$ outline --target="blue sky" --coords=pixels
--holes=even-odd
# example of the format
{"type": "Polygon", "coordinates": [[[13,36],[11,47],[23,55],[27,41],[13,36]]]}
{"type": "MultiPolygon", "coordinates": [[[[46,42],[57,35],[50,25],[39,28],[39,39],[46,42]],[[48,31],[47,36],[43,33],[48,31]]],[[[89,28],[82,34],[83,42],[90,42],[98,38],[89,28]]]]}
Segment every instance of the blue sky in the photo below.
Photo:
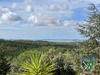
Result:
{"type": "Polygon", "coordinates": [[[95,0],[97,1],[91,0],[0,0],[0,38],[5,39],[24,39],[28,40],[41,39],[85,39],[80,33],[76,31],[77,26],[78,27],[77,23],[81,23],[80,24],[84,23],[83,19],[87,19],[87,12],[88,12],[87,8],[91,2],[97,5],[98,4],[100,3],[100,0],[95,0]]]}

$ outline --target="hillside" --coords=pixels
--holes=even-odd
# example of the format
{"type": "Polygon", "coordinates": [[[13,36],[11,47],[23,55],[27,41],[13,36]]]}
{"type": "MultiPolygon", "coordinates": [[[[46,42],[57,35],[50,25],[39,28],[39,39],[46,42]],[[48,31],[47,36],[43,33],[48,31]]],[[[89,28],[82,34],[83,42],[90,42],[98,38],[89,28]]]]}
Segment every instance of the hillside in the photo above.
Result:
{"type": "Polygon", "coordinates": [[[24,40],[6,40],[0,39],[0,48],[1,50],[5,50],[5,54],[6,56],[10,56],[12,59],[12,57],[16,57],[17,56],[23,52],[30,50],[40,50],[46,52],[51,48],[57,49],[58,51],[58,48],[60,52],[60,49],[63,53],[64,52],[68,49],[70,50],[77,47],[75,43],[66,43],[52,42],[42,41],[38,41],[24,40]]]}

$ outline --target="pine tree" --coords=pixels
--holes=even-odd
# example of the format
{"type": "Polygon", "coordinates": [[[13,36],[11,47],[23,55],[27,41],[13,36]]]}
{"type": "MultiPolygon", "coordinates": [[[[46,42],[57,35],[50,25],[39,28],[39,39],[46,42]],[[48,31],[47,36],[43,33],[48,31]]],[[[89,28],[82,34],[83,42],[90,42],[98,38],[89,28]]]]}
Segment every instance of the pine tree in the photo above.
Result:
{"type": "Polygon", "coordinates": [[[85,23],[83,24],[79,24],[79,26],[78,30],[84,37],[88,37],[90,42],[91,40],[94,45],[95,43],[95,47],[92,48],[95,48],[99,45],[98,40],[100,40],[100,12],[98,8],[100,7],[100,6],[98,7],[96,6],[92,3],[91,2],[89,9],[88,7],[89,12],[88,15],[89,15],[87,20],[84,20],[85,23]]]}
{"type": "Polygon", "coordinates": [[[88,40],[81,43],[80,46],[81,44],[80,49],[84,50],[83,51],[82,53],[84,53],[81,55],[84,55],[88,57],[91,57],[89,56],[94,57],[95,61],[95,71],[96,71],[100,72],[98,70],[100,69],[97,67],[100,67],[99,63],[100,64],[99,60],[100,62],[100,49],[99,45],[100,35],[100,9],[99,11],[100,5],[98,6],[97,6],[92,3],[91,2],[89,9],[88,7],[89,12],[88,15],[89,15],[87,20],[83,20],[86,22],[83,24],[79,24],[79,26],[78,30],[81,34],[82,35],[85,37],[86,37],[90,38],[88,40]]]}

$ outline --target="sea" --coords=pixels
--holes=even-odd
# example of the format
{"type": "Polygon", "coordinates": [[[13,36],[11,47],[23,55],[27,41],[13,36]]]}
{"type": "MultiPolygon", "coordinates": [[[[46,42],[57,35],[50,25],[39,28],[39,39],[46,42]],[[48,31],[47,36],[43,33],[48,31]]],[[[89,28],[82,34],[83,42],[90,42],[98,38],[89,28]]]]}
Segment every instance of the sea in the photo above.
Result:
{"type": "Polygon", "coordinates": [[[83,39],[43,39],[39,40],[34,40],[37,41],[42,41],[55,42],[81,42],[85,40],[83,39]]]}

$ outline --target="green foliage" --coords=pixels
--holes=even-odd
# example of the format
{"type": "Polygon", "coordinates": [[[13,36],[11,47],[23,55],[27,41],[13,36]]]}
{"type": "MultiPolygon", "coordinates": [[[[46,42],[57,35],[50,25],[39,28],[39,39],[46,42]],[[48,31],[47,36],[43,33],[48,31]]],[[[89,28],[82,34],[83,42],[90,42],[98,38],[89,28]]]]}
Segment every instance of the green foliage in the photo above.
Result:
{"type": "Polygon", "coordinates": [[[38,52],[35,53],[30,56],[30,60],[25,62],[26,63],[21,64],[19,64],[23,67],[21,68],[24,72],[17,74],[20,75],[52,75],[53,74],[52,71],[56,69],[53,69],[54,64],[51,64],[50,66],[50,61],[47,59],[44,60],[44,58],[45,54],[38,52]]]}
{"type": "Polygon", "coordinates": [[[82,57],[90,57],[94,58],[95,71],[100,69],[97,67],[100,67],[99,63],[100,64],[99,60],[100,62],[100,41],[99,43],[100,37],[100,8],[99,10],[100,6],[100,4],[98,7],[92,3],[91,2],[89,9],[88,7],[89,12],[88,15],[88,19],[84,21],[86,22],[83,24],[79,24],[79,26],[78,30],[81,34],[82,35],[89,38],[88,40],[83,42],[79,44],[81,52],[82,57]]]}
{"type": "Polygon", "coordinates": [[[10,64],[8,64],[8,63],[4,56],[4,51],[2,50],[0,50],[0,75],[6,75],[10,70],[10,64]]]}
{"type": "Polygon", "coordinates": [[[21,70],[22,66],[21,66],[16,63],[23,63],[24,66],[27,62],[28,60],[28,64],[26,65],[31,64],[31,60],[32,56],[31,57],[30,59],[30,55],[32,55],[37,52],[38,51],[45,52],[46,56],[45,54],[43,61],[45,61],[47,57],[48,59],[49,57],[48,63],[52,63],[52,64],[56,63],[53,67],[57,69],[52,72],[53,73],[55,73],[52,75],[65,75],[69,74],[70,75],[74,75],[78,72],[82,72],[81,67],[80,67],[82,62],[80,61],[82,61],[82,57],[89,57],[98,58],[94,60],[95,61],[97,61],[93,63],[96,65],[95,69],[97,70],[100,66],[97,64],[99,64],[99,60],[96,60],[99,59],[100,59],[99,56],[100,58],[100,54],[99,50],[100,51],[99,45],[98,43],[98,47],[96,43],[97,40],[93,39],[95,40],[89,40],[82,42],[78,43],[80,44],[74,43],[57,43],[51,42],[35,41],[18,40],[14,41],[2,40],[0,40],[0,49],[5,51],[3,55],[8,58],[5,60],[10,60],[8,61],[12,64],[10,65],[11,67],[11,72],[10,70],[9,75],[15,75],[15,73],[19,73],[26,72],[26,71],[21,70]]]}
{"type": "Polygon", "coordinates": [[[22,53],[12,60],[11,66],[11,70],[10,74],[14,74],[13,75],[17,72],[20,72],[20,67],[22,66],[18,65],[18,63],[22,63],[28,61],[26,60],[30,59],[30,55],[31,55],[37,52],[38,51],[34,51],[30,50],[31,51],[27,51],[22,53]]]}
{"type": "Polygon", "coordinates": [[[60,52],[64,53],[68,50],[67,49],[71,50],[78,47],[77,46],[75,43],[57,43],[53,42],[41,41],[37,41],[23,40],[2,40],[1,38],[0,43],[0,49],[5,50],[4,54],[7,59],[11,64],[10,67],[11,65],[11,70],[9,74],[12,75],[16,75],[13,73],[20,72],[21,72],[19,68],[20,68],[20,66],[16,64],[18,63],[22,63],[26,61],[30,58],[29,56],[30,54],[36,52],[34,51],[39,51],[48,52],[51,48],[55,50],[55,53],[59,53],[60,52]]]}
{"type": "Polygon", "coordinates": [[[71,54],[67,53],[69,52],[67,51],[64,53],[60,52],[56,52],[56,50],[54,49],[50,49],[47,53],[47,57],[48,57],[52,60],[49,60],[53,63],[56,63],[54,67],[57,68],[54,72],[56,73],[53,75],[74,75],[77,73],[74,71],[75,61],[71,54]]]}
{"type": "Polygon", "coordinates": [[[58,43],[52,42],[42,41],[38,41],[24,40],[2,40],[1,38],[0,43],[0,49],[6,50],[5,51],[4,55],[7,57],[8,57],[10,58],[6,58],[10,61],[14,58],[15,58],[22,53],[29,50],[40,50],[44,52],[46,52],[51,48],[55,48],[55,49],[64,51],[65,50],[66,52],[66,48],[70,49],[70,50],[77,47],[74,43],[58,43]]]}
{"type": "MultiPolygon", "coordinates": [[[[78,31],[83,35],[86,37],[89,37],[91,39],[100,39],[100,12],[98,8],[92,3],[91,2],[89,9],[88,7],[89,13],[88,20],[85,20],[86,23],[85,23],[81,25],[79,25],[79,27],[78,31]]],[[[100,7],[100,6],[99,5],[99,7],[100,7]]]]}
{"type": "Polygon", "coordinates": [[[84,24],[79,24],[79,26],[78,30],[81,34],[82,35],[89,38],[88,41],[83,42],[83,43],[86,49],[87,46],[89,50],[92,50],[98,47],[99,45],[98,39],[99,41],[100,39],[100,9],[99,11],[100,6],[98,7],[97,7],[92,3],[91,2],[89,9],[88,7],[89,12],[88,16],[89,14],[87,21],[86,19],[84,24]],[[92,49],[89,49],[90,48],[92,49]]]}

